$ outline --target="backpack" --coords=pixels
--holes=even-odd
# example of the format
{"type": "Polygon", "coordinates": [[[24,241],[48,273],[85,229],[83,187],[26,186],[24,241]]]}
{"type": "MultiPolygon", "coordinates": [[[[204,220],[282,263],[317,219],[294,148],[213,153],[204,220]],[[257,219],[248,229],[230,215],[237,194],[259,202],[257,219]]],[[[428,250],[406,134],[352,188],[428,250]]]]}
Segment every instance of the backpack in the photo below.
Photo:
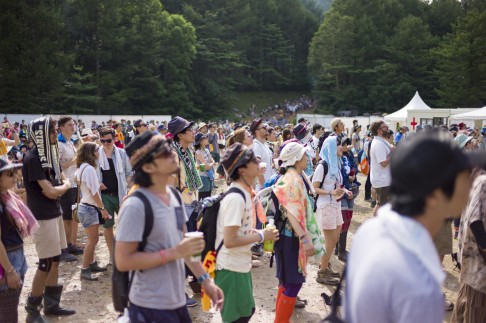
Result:
{"type": "MultiPolygon", "coordinates": [[[[327,162],[325,160],[321,160],[318,164],[322,164],[324,168],[324,174],[322,179],[320,182],[319,189],[322,189],[325,178],[327,176],[329,167],[327,162]]],[[[317,208],[317,200],[319,196],[319,194],[316,194],[314,198],[314,210],[312,211],[316,212],[317,208]]],[[[314,177],[313,180],[314,182],[314,177]]]]}
{"type": "MultiPolygon", "coordinates": [[[[122,312],[128,305],[130,288],[134,277],[135,271],[129,272],[118,271],[114,256],[112,260],[113,265],[112,276],[112,299],[115,311],[122,312]]],[[[151,232],[154,222],[154,216],[152,207],[147,197],[141,191],[134,191],[128,198],[138,198],[143,201],[145,212],[145,222],[142,240],[139,244],[138,251],[143,251],[146,245],[148,236],[151,232]]],[[[171,191],[176,197],[180,205],[183,205],[179,194],[174,187],[170,187],[171,191]]],[[[113,247],[115,251],[116,241],[115,239],[113,247]]]]}
{"type": "Polygon", "coordinates": [[[196,222],[200,221],[199,231],[204,233],[205,246],[201,254],[201,260],[203,261],[205,258],[207,253],[211,251],[216,251],[216,256],[222,246],[224,241],[222,240],[218,247],[216,249],[215,243],[216,239],[218,214],[220,206],[221,200],[229,194],[233,193],[237,193],[242,196],[246,204],[246,199],[245,195],[243,191],[235,187],[231,187],[228,191],[219,195],[205,198],[202,203],[196,222]]]}

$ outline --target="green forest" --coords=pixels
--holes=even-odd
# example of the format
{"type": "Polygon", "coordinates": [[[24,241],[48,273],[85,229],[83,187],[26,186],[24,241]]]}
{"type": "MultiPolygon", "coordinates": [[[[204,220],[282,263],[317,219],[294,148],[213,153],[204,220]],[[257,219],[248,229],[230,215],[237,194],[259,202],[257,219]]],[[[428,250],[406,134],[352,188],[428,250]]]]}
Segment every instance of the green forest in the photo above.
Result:
{"type": "Polygon", "coordinates": [[[229,116],[231,99],[238,93],[274,91],[313,93],[317,103],[317,111],[331,113],[340,110],[356,110],[360,112],[393,111],[407,103],[417,89],[428,104],[434,107],[478,107],[486,104],[486,4],[483,0],[438,0],[432,1],[410,0],[171,0],[41,0],[0,0],[0,112],[8,113],[180,114],[192,118],[212,116],[229,116]]]}

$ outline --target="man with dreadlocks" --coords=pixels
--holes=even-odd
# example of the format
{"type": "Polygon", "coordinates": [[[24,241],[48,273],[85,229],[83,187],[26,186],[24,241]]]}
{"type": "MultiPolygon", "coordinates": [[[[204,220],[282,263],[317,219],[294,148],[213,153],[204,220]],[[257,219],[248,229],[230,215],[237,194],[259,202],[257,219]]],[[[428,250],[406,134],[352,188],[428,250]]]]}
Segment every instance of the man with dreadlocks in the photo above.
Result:
{"type": "Polygon", "coordinates": [[[66,309],[59,306],[63,286],[58,284],[58,270],[61,252],[67,246],[59,198],[71,187],[69,181],[65,179],[61,171],[58,153],[57,138],[57,122],[49,117],[43,117],[29,122],[29,135],[36,147],[25,154],[22,171],[27,195],[27,203],[38,222],[40,227],[33,235],[33,241],[35,245],[39,260],[38,268],[34,277],[32,285],[32,290],[28,297],[26,304],[27,316],[26,322],[45,322],[40,313],[41,303],[44,298],[44,315],[75,315],[75,310],[66,309]]]}

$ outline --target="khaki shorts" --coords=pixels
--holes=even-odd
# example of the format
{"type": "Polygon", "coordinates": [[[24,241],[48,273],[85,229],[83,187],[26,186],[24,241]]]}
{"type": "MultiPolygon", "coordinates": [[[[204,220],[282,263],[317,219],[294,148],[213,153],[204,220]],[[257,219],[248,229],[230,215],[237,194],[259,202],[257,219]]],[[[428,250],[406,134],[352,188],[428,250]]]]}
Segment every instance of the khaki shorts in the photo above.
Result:
{"type": "Polygon", "coordinates": [[[336,205],[332,204],[326,204],[323,208],[317,209],[315,215],[318,226],[320,230],[333,230],[342,225],[343,221],[341,210],[341,205],[339,204],[336,205]]]}
{"type": "Polygon", "coordinates": [[[390,186],[388,186],[386,187],[377,188],[375,189],[376,193],[376,203],[379,207],[380,206],[387,204],[390,200],[391,196],[390,186]]]}
{"type": "Polygon", "coordinates": [[[33,233],[32,239],[35,245],[37,254],[39,259],[49,258],[61,255],[61,249],[65,249],[67,245],[63,221],[62,215],[58,217],[53,219],[47,220],[38,220],[39,228],[33,233]]]}

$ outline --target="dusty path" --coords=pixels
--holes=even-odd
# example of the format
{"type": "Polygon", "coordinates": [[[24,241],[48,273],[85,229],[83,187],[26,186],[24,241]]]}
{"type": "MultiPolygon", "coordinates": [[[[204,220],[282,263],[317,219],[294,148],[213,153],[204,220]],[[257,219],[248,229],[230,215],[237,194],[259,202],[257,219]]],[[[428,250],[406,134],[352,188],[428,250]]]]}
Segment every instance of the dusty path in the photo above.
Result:
{"type": "MultiPolygon", "coordinates": [[[[78,261],[71,263],[61,263],[60,272],[60,281],[65,285],[65,291],[62,300],[63,304],[76,310],[76,315],[60,319],[51,317],[47,318],[52,322],[114,322],[117,316],[111,302],[111,289],[110,272],[99,274],[99,281],[95,282],[81,281],[79,277],[82,256],[78,256],[78,261]]],[[[269,255],[264,255],[261,259],[260,267],[252,270],[256,308],[256,312],[251,322],[273,322],[277,280],[275,276],[275,268],[269,268],[269,255]]],[[[318,322],[329,313],[330,309],[323,303],[320,294],[324,292],[330,294],[334,289],[315,282],[317,267],[316,263],[311,263],[308,268],[309,276],[300,294],[301,298],[309,300],[305,309],[296,309],[292,318],[293,322],[318,322]]],[[[26,254],[30,268],[27,273],[23,291],[20,302],[20,322],[25,322],[26,314],[24,308],[27,295],[30,291],[33,277],[35,270],[37,258],[34,246],[30,241],[26,241],[25,246],[26,254]]],[[[354,214],[348,237],[348,248],[359,225],[372,216],[371,209],[368,202],[363,201],[364,192],[361,192],[356,201],[354,214]]],[[[454,302],[459,288],[458,279],[458,271],[453,266],[450,256],[446,256],[444,263],[447,274],[444,290],[449,300],[454,302]]],[[[205,322],[218,323],[222,322],[219,313],[215,312],[203,313],[199,306],[189,309],[194,322],[205,322]]],[[[102,266],[108,262],[108,253],[102,236],[95,253],[98,261],[102,266]]],[[[333,268],[342,270],[342,264],[333,256],[332,261],[333,268]]],[[[449,322],[451,313],[447,313],[445,322],[449,322]]],[[[364,178],[360,178],[361,183],[365,182],[364,178]]],[[[200,296],[196,296],[196,300],[200,300],[200,296]]]]}

